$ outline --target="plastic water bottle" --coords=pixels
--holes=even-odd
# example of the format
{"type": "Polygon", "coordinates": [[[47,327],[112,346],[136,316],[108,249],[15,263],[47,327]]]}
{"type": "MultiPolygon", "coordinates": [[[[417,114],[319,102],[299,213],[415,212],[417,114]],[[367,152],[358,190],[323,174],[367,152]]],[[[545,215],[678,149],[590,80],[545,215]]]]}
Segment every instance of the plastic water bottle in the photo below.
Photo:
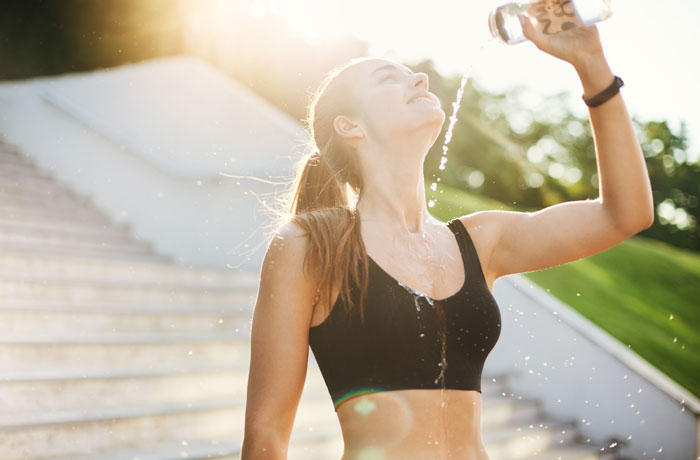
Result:
{"type": "Polygon", "coordinates": [[[491,33],[495,38],[507,44],[517,44],[528,40],[523,33],[522,28],[517,16],[521,14],[532,22],[537,24],[537,28],[546,34],[554,34],[577,27],[582,23],[587,26],[591,25],[609,18],[612,14],[609,0],[538,0],[540,1],[510,3],[499,6],[489,14],[489,25],[491,33]]]}

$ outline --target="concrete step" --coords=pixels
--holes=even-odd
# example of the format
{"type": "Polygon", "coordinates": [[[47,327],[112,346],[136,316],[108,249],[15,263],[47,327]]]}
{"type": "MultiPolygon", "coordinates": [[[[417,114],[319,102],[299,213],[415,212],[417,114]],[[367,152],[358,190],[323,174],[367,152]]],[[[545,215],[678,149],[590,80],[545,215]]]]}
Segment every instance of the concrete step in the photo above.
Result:
{"type": "Polygon", "coordinates": [[[44,193],[26,193],[17,189],[8,191],[9,187],[5,187],[5,190],[0,192],[0,205],[8,204],[12,204],[13,206],[41,210],[46,210],[48,209],[67,214],[84,211],[95,211],[94,207],[91,201],[85,198],[81,199],[73,196],[67,196],[63,194],[50,193],[53,191],[47,188],[41,189],[44,193]]]}
{"type": "MultiPolygon", "coordinates": [[[[27,164],[27,162],[17,161],[12,161],[10,160],[0,164],[0,183],[11,182],[16,182],[28,178],[42,181],[45,180],[54,180],[54,176],[52,172],[35,164],[27,164]]],[[[3,158],[7,160],[7,156],[3,158]]]]}
{"type": "Polygon", "coordinates": [[[254,295],[247,294],[243,292],[237,292],[231,296],[236,300],[226,304],[219,304],[213,303],[194,305],[186,303],[155,303],[77,302],[48,300],[44,301],[22,301],[14,299],[0,299],[0,310],[9,311],[20,310],[24,311],[47,312],[85,313],[90,314],[98,313],[120,315],[189,315],[193,316],[202,315],[209,315],[224,318],[228,316],[245,317],[252,318],[255,299],[254,295]]]}
{"type": "Polygon", "coordinates": [[[71,255],[86,257],[130,259],[155,259],[169,261],[172,257],[155,253],[150,247],[144,244],[138,245],[97,244],[92,242],[74,241],[67,242],[61,239],[53,239],[28,235],[16,236],[7,236],[0,233],[0,249],[4,250],[9,249],[21,250],[26,252],[31,251],[40,255],[44,253],[71,255]]]}
{"type": "Polygon", "coordinates": [[[73,210],[69,213],[51,208],[41,207],[34,207],[20,206],[13,203],[4,202],[0,202],[0,214],[4,219],[18,221],[32,220],[37,221],[44,219],[48,221],[73,222],[82,224],[103,225],[127,225],[129,224],[115,224],[104,215],[91,207],[87,207],[73,210]]]}
{"type": "Polygon", "coordinates": [[[484,396],[482,392],[482,414],[481,425],[483,430],[488,430],[492,427],[497,427],[509,423],[518,422],[522,423],[529,421],[538,420],[542,415],[541,403],[536,400],[529,400],[496,396],[484,396]]]}
{"type": "Polygon", "coordinates": [[[30,194],[34,192],[46,193],[46,190],[52,190],[58,192],[65,192],[73,194],[74,190],[70,186],[66,186],[58,180],[54,180],[48,183],[47,179],[52,179],[53,175],[42,170],[33,164],[23,162],[20,160],[7,160],[0,158],[0,191],[23,190],[30,194]],[[37,182],[45,186],[34,186],[37,182]]]}
{"type": "Polygon", "coordinates": [[[165,374],[146,376],[125,375],[121,378],[92,378],[33,380],[22,379],[0,380],[0,419],[15,413],[61,412],[102,408],[113,408],[153,404],[182,403],[228,398],[245,398],[245,382],[240,381],[240,372],[231,371],[227,372],[192,373],[186,370],[177,374],[165,374]]]}
{"type": "Polygon", "coordinates": [[[142,241],[137,241],[129,237],[125,238],[119,238],[105,237],[97,233],[87,234],[89,233],[58,232],[39,229],[31,229],[27,228],[23,230],[3,228],[0,228],[0,241],[6,244],[18,243],[19,244],[32,243],[58,246],[62,245],[69,246],[77,246],[87,248],[93,248],[106,249],[112,251],[132,252],[141,253],[151,250],[150,244],[142,241]]]}
{"type": "MultiPolygon", "coordinates": [[[[184,458],[191,460],[203,460],[207,459],[226,460],[240,460],[240,454],[243,440],[241,436],[235,436],[229,439],[179,440],[136,448],[121,449],[110,452],[103,452],[95,454],[66,457],[51,457],[51,460],[180,460],[184,458]]],[[[335,431],[331,429],[326,429],[322,431],[293,431],[290,441],[287,460],[334,460],[339,459],[343,449],[342,436],[334,435],[335,431]]]]}
{"type": "MultiPolygon", "coordinates": [[[[18,179],[13,177],[12,181],[8,179],[6,174],[4,182],[0,182],[0,194],[8,198],[14,197],[21,198],[32,198],[41,200],[46,198],[67,199],[82,203],[89,203],[89,199],[86,195],[77,194],[73,189],[68,187],[57,181],[51,183],[43,181],[40,177],[38,185],[32,178],[24,180],[24,176],[18,179]]],[[[34,166],[26,166],[28,171],[34,166]]],[[[2,164],[0,164],[0,170],[2,170],[2,164]]],[[[26,177],[34,177],[29,174],[26,177]]]]}
{"type": "Polygon", "coordinates": [[[528,460],[616,460],[617,455],[595,446],[591,446],[577,444],[572,446],[564,448],[550,448],[543,452],[531,456],[525,457],[528,460]]]}
{"type": "MultiPolygon", "coordinates": [[[[288,460],[339,460],[344,450],[344,442],[341,434],[332,434],[337,430],[329,429],[322,432],[316,433],[317,439],[304,439],[301,434],[295,438],[290,439],[290,443],[288,453],[288,460]]],[[[368,456],[367,458],[373,458],[368,456]]]]}
{"type": "Polygon", "coordinates": [[[248,339],[240,339],[232,334],[189,334],[171,335],[165,338],[158,334],[113,335],[100,341],[100,337],[89,338],[84,336],[74,340],[62,340],[62,337],[47,337],[43,340],[4,340],[0,336],[0,373],[23,372],[33,369],[40,369],[44,372],[54,372],[61,370],[70,373],[85,369],[100,370],[107,368],[134,370],[149,368],[153,370],[179,368],[186,369],[191,366],[228,367],[240,361],[247,362],[250,354],[250,347],[248,339]]]}
{"type": "Polygon", "coordinates": [[[83,455],[73,455],[66,457],[50,457],[50,460],[180,460],[184,459],[191,460],[240,460],[240,445],[242,438],[235,441],[229,439],[213,440],[206,439],[202,440],[194,440],[190,438],[186,440],[175,440],[158,444],[159,445],[150,444],[146,446],[133,448],[123,448],[107,452],[83,455]]]}
{"type": "Polygon", "coordinates": [[[482,432],[484,443],[491,460],[508,460],[525,459],[537,453],[546,451],[551,448],[560,448],[574,445],[580,433],[578,426],[572,422],[544,418],[537,420],[514,422],[491,427],[482,432]]]}
{"type": "Polygon", "coordinates": [[[25,166],[27,174],[9,175],[0,163],[0,202],[11,202],[16,201],[20,203],[28,202],[29,204],[38,203],[60,204],[62,202],[67,202],[82,206],[92,206],[92,201],[88,195],[79,193],[71,186],[49,176],[32,174],[32,166],[25,166]]]}
{"type": "MultiPolygon", "coordinates": [[[[151,443],[155,444],[171,440],[205,439],[224,440],[243,435],[245,412],[244,400],[238,398],[225,398],[220,400],[196,401],[176,403],[153,404],[107,408],[102,407],[80,410],[28,412],[24,413],[0,414],[0,429],[4,430],[4,435],[0,439],[0,460],[7,460],[19,458],[37,458],[77,455],[151,443]]],[[[297,412],[295,426],[297,433],[327,431],[327,401],[307,399],[297,412]]]]}
{"type": "Polygon", "coordinates": [[[98,244],[102,243],[141,246],[152,246],[147,242],[143,242],[136,239],[121,227],[104,224],[99,226],[95,225],[75,224],[58,224],[51,222],[30,223],[0,218],[0,234],[14,237],[29,236],[36,238],[47,238],[65,241],[69,243],[76,241],[88,241],[98,244]]]}
{"type": "Polygon", "coordinates": [[[203,288],[196,285],[183,285],[167,282],[157,284],[135,280],[122,280],[115,282],[85,279],[59,280],[36,277],[28,280],[26,276],[15,276],[5,273],[0,280],[0,298],[6,301],[33,302],[52,301],[90,303],[102,302],[107,303],[177,303],[230,305],[241,298],[234,287],[214,285],[203,288]]]}
{"type": "MultiPolygon", "coordinates": [[[[136,369],[88,369],[41,371],[34,369],[0,373],[0,405],[2,413],[78,409],[98,406],[103,407],[130,406],[152,402],[192,401],[223,397],[240,398],[245,399],[248,380],[249,360],[241,360],[226,367],[214,367],[195,364],[187,367],[163,369],[144,368],[136,369]]],[[[331,420],[336,420],[331,401],[320,371],[309,365],[303,392],[302,405],[308,400],[326,400],[329,407],[325,410],[331,420]]]]}
{"type": "Polygon", "coordinates": [[[126,237],[136,239],[131,234],[131,227],[127,223],[88,221],[78,221],[68,218],[59,218],[38,214],[27,214],[13,217],[3,214],[0,217],[0,228],[4,228],[13,227],[17,229],[49,229],[61,232],[84,233],[99,233],[108,237],[112,236],[121,238],[126,237]]]}
{"type": "Polygon", "coordinates": [[[18,167],[33,168],[38,168],[29,158],[21,156],[14,154],[10,154],[0,151],[0,170],[6,165],[13,165],[18,167]]]}
{"type": "Polygon", "coordinates": [[[5,250],[0,255],[0,279],[7,275],[60,280],[81,280],[108,281],[117,283],[135,281],[154,284],[173,283],[203,287],[224,285],[237,290],[256,294],[259,281],[259,270],[249,269],[229,269],[225,267],[217,268],[176,264],[168,262],[142,260],[136,261],[112,259],[99,260],[92,257],[88,258],[75,256],[70,257],[51,254],[46,254],[39,257],[34,253],[17,250],[5,250]]]}
{"type": "Polygon", "coordinates": [[[0,163],[16,163],[30,165],[34,165],[34,160],[30,157],[22,152],[18,147],[13,146],[9,146],[1,141],[0,142],[0,163]]]}
{"type": "Polygon", "coordinates": [[[0,439],[0,460],[37,459],[60,457],[74,458],[80,455],[97,453],[127,447],[133,447],[149,443],[156,444],[174,440],[203,439],[229,439],[240,430],[241,407],[238,401],[226,400],[189,403],[140,405],[136,407],[100,408],[91,410],[39,412],[28,414],[11,414],[0,418],[0,429],[4,432],[0,439]]]}
{"type": "Polygon", "coordinates": [[[57,193],[52,189],[33,189],[33,193],[25,193],[21,190],[13,190],[9,187],[3,187],[4,191],[0,191],[0,208],[4,211],[2,215],[5,220],[21,220],[22,214],[29,214],[33,216],[47,216],[55,219],[69,217],[99,223],[111,224],[112,222],[98,209],[94,205],[90,199],[71,196],[64,192],[57,193]],[[20,214],[17,218],[11,214],[20,214]]]}
{"type": "Polygon", "coordinates": [[[215,333],[224,332],[237,333],[244,330],[250,331],[252,313],[239,314],[236,310],[224,309],[221,314],[210,310],[209,314],[199,313],[193,308],[187,313],[183,314],[172,313],[167,310],[153,314],[145,313],[138,314],[118,312],[87,311],[83,312],[50,311],[19,308],[13,309],[0,308],[0,335],[7,337],[22,337],[26,339],[38,338],[44,335],[72,337],[98,334],[108,336],[115,334],[136,333],[159,333],[163,335],[200,332],[215,333]]]}
{"type": "Polygon", "coordinates": [[[59,245],[43,246],[35,242],[24,242],[6,243],[0,242],[0,254],[9,251],[19,251],[29,254],[33,253],[38,256],[51,255],[72,257],[93,258],[100,260],[109,260],[114,259],[128,261],[148,261],[173,262],[174,257],[169,255],[151,252],[128,252],[112,251],[102,248],[95,248],[59,245]]]}
{"type": "Polygon", "coordinates": [[[39,210],[45,212],[50,210],[56,212],[66,213],[81,212],[96,212],[96,208],[89,197],[81,194],[49,177],[41,177],[29,176],[13,178],[4,177],[0,168],[0,206],[12,205],[18,207],[39,210]]]}

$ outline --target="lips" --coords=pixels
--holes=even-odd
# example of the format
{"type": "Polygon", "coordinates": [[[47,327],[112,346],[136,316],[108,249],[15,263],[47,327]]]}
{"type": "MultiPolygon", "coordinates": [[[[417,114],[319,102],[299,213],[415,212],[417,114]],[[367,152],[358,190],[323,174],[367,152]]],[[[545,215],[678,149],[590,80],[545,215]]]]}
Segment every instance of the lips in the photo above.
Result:
{"type": "Polygon", "coordinates": [[[409,99],[407,103],[409,104],[419,99],[425,98],[426,99],[432,102],[436,102],[433,96],[429,93],[420,93],[413,96],[409,99]]]}

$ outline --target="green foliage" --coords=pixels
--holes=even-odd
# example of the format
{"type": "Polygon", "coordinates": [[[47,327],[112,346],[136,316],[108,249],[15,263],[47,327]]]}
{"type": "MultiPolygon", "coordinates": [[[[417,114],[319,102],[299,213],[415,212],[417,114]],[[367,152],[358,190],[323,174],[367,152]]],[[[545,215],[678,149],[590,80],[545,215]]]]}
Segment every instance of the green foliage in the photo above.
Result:
{"type": "Polygon", "coordinates": [[[36,76],[97,69],[182,52],[183,22],[176,3],[169,0],[123,0],[119,1],[105,0],[5,0],[0,21],[0,79],[20,79],[36,76]]]}
{"type": "MultiPolygon", "coordinates": [[[[599,197],[599,182],[595,146],[589,119],[578,117],[566,110],[566,92],[541,99],[523,87],[516,87],[503,94],[491,93],[472,85],[472,79],[467,82],[451,141],[448,145],[448,161],[444,170],[439,170],[445,136],[462,76],[446,78],[435,72],[429,60],[412,67],[429,74],[431,90],[439,96],[448,117],[442,136],[431,150],[425,164],[425,177],[431,182],[440,177],[440,184],[468,190],[517,207],[537,210],[563,201],[582,200],[599,197]]],[[[700,250],[700,210],[698,199],[700,192],[700,163],[689,161],[686,132],[683,125],[680,133],[674,133],[665,121],[633,121],[645,158],[652,186],[656,213],[654,225],[640,234],[667,242],[679,247],[700,250]]],[[[428,189],[429,200],[441,199],[432,190],[428,189]]]]}
{"type": "Polygon", "coordinates": [[[700,162],[688,162],[687,137],[683,124],[680,133],[673,133],[666,122],[650,121],[639,127],[639,136],[651,180],[656,211],[656,219],[654,225],[643,232],[644,235],[685,248],[700,249],[700,208],[699,204],[700,188],[700,162]]]}

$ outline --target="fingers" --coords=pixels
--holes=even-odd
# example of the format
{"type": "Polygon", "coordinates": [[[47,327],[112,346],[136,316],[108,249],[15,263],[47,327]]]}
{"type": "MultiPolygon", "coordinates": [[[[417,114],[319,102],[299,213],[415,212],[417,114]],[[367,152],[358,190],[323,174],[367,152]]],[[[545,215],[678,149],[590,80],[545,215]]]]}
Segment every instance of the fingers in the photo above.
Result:
{"type": "Polygon", "coordinates": [[[519,20],[525,37],[534,42],[533,38],[535,34],[535,29],[528,17],[524,15],[518,15],[519,20]]]}

